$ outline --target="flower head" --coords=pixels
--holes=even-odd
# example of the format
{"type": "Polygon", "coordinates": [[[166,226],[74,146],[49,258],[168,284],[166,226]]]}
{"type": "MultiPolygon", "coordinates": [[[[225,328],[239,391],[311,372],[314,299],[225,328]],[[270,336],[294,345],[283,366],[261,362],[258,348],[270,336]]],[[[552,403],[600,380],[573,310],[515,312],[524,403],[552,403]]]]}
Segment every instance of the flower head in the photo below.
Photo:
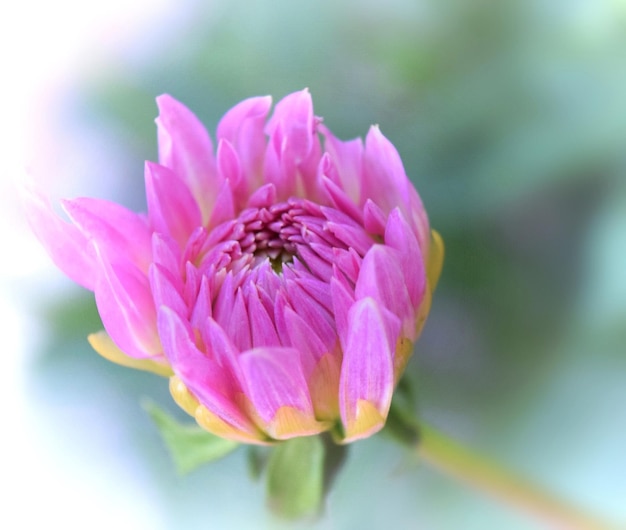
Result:
{"type": "Polygon", "coordinates": [[[215,151],[209,134],[191,111],[167,94],[158,98],[159,163],[145,163],[147,214],[136,214],[115,203],[85,197],[62,202],[71,223],[57,217],[41,194],[30,194],[28,211],[32,226],[57,265],[75,281],[93,292],[106,331],[89,336],[94,349],[112,361],[170,376],[170,390],[176,402],[210,432],[229,439],[253,443],[264,443],[331,430],[344,443],[368,436],[384,426],[393,393],[427,315],[442,261],[441,239],[430,228],[421,200],[407,177],[397,151],[374,125],[364,140],[339,141],[315,115],[308,90],[290,94],[277,103],[270,118],[270,97],[249,98],[228,111],[217,127],[215,151]]]}

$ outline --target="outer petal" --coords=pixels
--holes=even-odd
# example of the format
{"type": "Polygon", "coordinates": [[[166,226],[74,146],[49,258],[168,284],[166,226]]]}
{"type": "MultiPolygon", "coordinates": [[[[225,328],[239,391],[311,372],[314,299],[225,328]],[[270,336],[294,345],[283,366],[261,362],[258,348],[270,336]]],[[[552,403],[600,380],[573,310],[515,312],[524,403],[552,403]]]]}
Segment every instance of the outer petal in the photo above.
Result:
{"type": "Polygon", "coordinates": [[[408,223],[397,207],[390,213],[385,232],[385,243],[400,252],[401,269],[403,274],[405,283],[407,287],[412,305],[417,308],[423,296],[426,283],[426,277],[424,259],[418,242],[408,223]]]}
{"type": "Polygon", "coordinates": [[[118,204],[105,200],[89,198],[78,198],[76,199],[63,201],[63,205],[68,214],[88,239],[93,240],[102,254],[109,260],[113,259],[120,255],[129,260],[141,271],[146,272],[151,261],[151,234],[145,218],[118,204]]]}
{"type": "Polygon", "coordinates": [[[123,366],[150,372],[167,377],[174,375],[171,368],[165,357],[162,358],[140,359],[128,356],[118,348],[105,331],[102,331],[88,335],[88,340],[93,349],[107,360],[123,366]]]}
{"type": "Polygon", "coordinates": [[[399,322],[394,316],[379,307],[371,297],[356,302],[350,311],[349,318],[350,329],[342,365],[339,390],[341,419],[344,427],[345,443],[369,436],[380,429],[384,425],[391,401],[394,383],[393,357],[399,329],[399,322]]]}
{"type": "Polygon", "coordinates": [[[220,185],[216,172],[211,139],[205,128],[195,115],[185,106],[169,95],[165,94],[157,97],[157,103],[159,110],[159,116],[156,121],[158,128],[159,162],[174,171],[179,177],[185,181],[201,210],[203,223],[208,222],[215,198],[215,191],[220,185]]]}
{"type": "Polygon", "coordinates": [[[140,358],[160,356],[162,352],[156,327],[156,315],[151,292],[147,277],[143,275],[131,264],[112,264],[105,260],[96,246],[96,251],[100,261],[102,272],[96,285],[95,292],[96,303],[105,328],[116,345],[125,353],[130,356],[140,358]]]}
{"type": "Polygon", "coordinates": [[[327,429],[330,424],[316,421],[308,387],[299,362],[299,352],[292,348],[256,348],[244,353],[240,356],[240,365],[245,382],[246,392],[254,411],[258,416],[257,421],[272,438],[281,439],[316,434],[327,429]]]}
{"type": "Polygon", "coordinates": [[[33,189],[24,189],[22,195],[23,205],[27,219],[33,231],[57,266],[70,278],[87,289],[94,290],[99,266],[87,237],[75,226],[63,220],[53,212],[49,202],[42,194],[33,189]]]}
{"type": "Polygon", "coordinates": [[[383,245],[374,245],[364,258],[355,288],[355,295],[357,300],[362,298],[371,297],[378,303],[400,318],[403,325],[402,335],[413,340],[415,336],[415,314],[416,308],[411,302],[408,288],[404,276],[401,263],[401,253],[394,249],[383,245]]]}
{"type": "Polygon", "coordinates": [[[254,436],[259,432],[252,424],[235,402],[234,390],[238,387],[238,383],[231,379],[232,373],[221,368],[219,364],[201,352],[192,341],[187,326],[174,312],[167,308],[161,308],[159,312],[158,323],[160,334],[166,354],[170,360],[175,373],[197,399],[203,405],[212,413],[235,429],[254,436]]]}

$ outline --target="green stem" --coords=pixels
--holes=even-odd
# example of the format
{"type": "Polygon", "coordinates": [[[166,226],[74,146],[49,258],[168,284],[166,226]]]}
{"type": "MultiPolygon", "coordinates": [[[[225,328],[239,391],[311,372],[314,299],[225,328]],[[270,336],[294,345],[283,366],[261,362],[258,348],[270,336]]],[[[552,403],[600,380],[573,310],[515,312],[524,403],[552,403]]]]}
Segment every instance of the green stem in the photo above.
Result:
{"type": "Polygon", "coordinates": [[[500,500],[524,510],[543,520],[553,528],[561,530],[617,530],[616,528],[594,518],[575,507],[566,503],[527,481],[515,476],[496,466],[486,458],[478,455],[429,426],[422,424],[420,428],[420,437],[417,447],[419,456],[433,466],[500,500]]]}

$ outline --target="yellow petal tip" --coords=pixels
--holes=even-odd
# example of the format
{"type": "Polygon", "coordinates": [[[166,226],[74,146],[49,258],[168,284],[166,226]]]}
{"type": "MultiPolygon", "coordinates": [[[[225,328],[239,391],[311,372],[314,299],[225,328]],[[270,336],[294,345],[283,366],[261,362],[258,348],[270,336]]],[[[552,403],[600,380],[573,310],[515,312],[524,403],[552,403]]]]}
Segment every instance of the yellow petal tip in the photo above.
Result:
{"type": "Polygon", "coordinates": [[[88,335],[87,340],[95,351],[107,360],[126,367],[147,371],[166,377],[173,375],[172,369],[169,365],[158,362],[151,359],[141,359],[128,356],[123,351],[118,348],[108,334],[104,330],[88,335]]]}

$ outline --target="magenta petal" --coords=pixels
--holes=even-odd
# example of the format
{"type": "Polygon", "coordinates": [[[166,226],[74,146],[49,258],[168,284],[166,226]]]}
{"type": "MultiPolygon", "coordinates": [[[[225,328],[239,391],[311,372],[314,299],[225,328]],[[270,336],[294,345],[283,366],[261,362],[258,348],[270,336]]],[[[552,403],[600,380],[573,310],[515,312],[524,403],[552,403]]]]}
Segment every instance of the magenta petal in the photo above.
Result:
{"type": "Polygon", "coordinates": [[[209,227],[212,228],[232,219],[235,217],[235,200],[233,194],[233,190],[229,181],[224,181],[221,186],[216,192],[215,204],[209,220],[209,227]]]}
{"type": "Polygon", "coordinates": [[[261,182],[261,168],[266,145],[266,139],[263,131],[266,119],[272,101],[270,96],[251,98],[243,101],[227,112],[219,123],[217,129],[217,140],[225,139],[235,148],[238,154],[243,176],[247,179],[249,188],[254,190],[261,182]]]}
{"type": "Polygon", "coordinates": [[[285,153],[297,163],[305,159],[313,147],[314,119],[312,99],[309,91],[305,89],[288,95],[276,104],[273,114],[266,126],[265,131],[275,146],[280,148],[280,152],[285,153]]]}
{"type": "Polygon", "coordinates": [[[238,198],[243,199],[246,197],[248,190],[247,183],[243,182],[243,174],[238,154],[230,142],[225,139],[220,139],[218,144],[217,153],[217,163],[218,171],[224,181],[228,180],[233,187],[238,191],[238,198]]]}
{"type": "Polygon", "coordinates": [[[252,334],[252,342],[254,348],[265,347],[280,346],[280,342],[274,324],[273,320],[261,302],[256,287],[251,286],[247,295],[248,311],[250,322],[250,327],[252,334]]]}
{"type": "Polygon", "coordinates": [[[178,242],[180,248],[184,248],[190,235],[194,229],[202,225],[202,216],[197,204],[185,182],[169,169],[158,164],[147,162],[145,168],[145,182],[149,216],[153,229],[157,232],[169,235],[178,242]]]}
{"type": "Polygon", "coordinates": [[[224,329],[212,318],[208,318],[204,324],[202,329],[207,351],[218,364],[231,372],[236,381],[238,391],[240,383],[241,376],[238,364],[238,360],[239,352],[224,329]]]}
{"type": "Polygon", "coordinates": [[[95,286],[99,267],[99,263],[94,257],[93,249],[85,235],[75,226],[63,220],[53,212],[48,200],[42,194],[32,189],[23,191],[22,199],[26,217],[33,231],[57,266],[68,276],[77,283],[88,289],[93,290],[95,286]]]}
{"type": "Polygon", "coordinates": [[[93,240],[100,250],[109,260],[121,255],[128,259],[142,271],[147,272],[151,259],[151,234],[145,218],[129,210],[118,204],[104,200],[89,198],[79,198],[71,200],[63,200],[63,206],[67,213],[88,239],[93,240]]]}
{"type": "Polygon", "coordinates": [[[325,149],[331,157],[335,167],[337,168],[335,184],[339,185],[349,198],[356,204],[363,204],[363,202],[359,202],[361,197],[361,191],[360,187],[363,170],[363,141],[359,138],[348,141],[343,141],[339,140],[325,127],[321,125],[320,129],[325,138],[325,149]]]}
{"type": "Polygon", "coordinates": [[[402,271],[412,305],[417,308],[422,298],[426,284],[426,277],[423,257],[417,240],[409,225],[397,207],[390,213],[385,233],[385,244],[399,251],[402,271]]]}
{"type": "Polygon", "coordinates": [[[213,204],[215,190],[219,185],[218,178],[216,174],[212,143],[209,135],[200,121],[188,108],[167,94],[157,97],[157,104],[159,108],[159,116],[156,121],[158,128],[159,162],[170,169],[186,182],[202,213],[203,224],[208,221],[213,204]]]}
{"type": "Polygon", "coordinates": [[[401,253],[394,249],[381,245],[374,245],[364,258],[355,288],[355,296],[357,300],[363,298],[370,297],[397,316],[403,323],[403,336],[413,339],[415,332],[415,308],[411,303],[401,264],[401,253]]]}
{"type": "Polygon", "coordinates": [[[233,393],[238,387],[238,383],[232,380],[230,372],[222,368],[214,361],[205,355],[195,346],[183,321],[172,311],[163,307],[159,312],[158,324],[163,343],[165,353],[171,361],[175,372],[199,401],[213,413],[234,427],[246,431],[253,430],[249,421],[234,402],[233,393]]]}
{"type": "MultiPolygon", "coordinates": [[[[158,264],[171,272],[174,277],[182,278],[181,263],[181,250],[173,239],[165,234],[154,233],[152,236],[152,255],[153,263],[158,264]]],[[[180,290],[182,287],[182,282],[177,285],[180,290]]]]}
{"type": "Polygon", "coordinates": [[[387,216],[375,202],[370,199],[367,199],[363,207],[364,227],[367,232],[374,235],[383,236],[384,234],[387,220],[387,216]]]}
{"type": "Polygon", "coordinates": [[[293,348],[279,348],[256,348],[243,353],[239,356],[239,362],[245,382],[246,392],[262,420],[269,423],[273,420],[278,410],[283,406],[293,407],[307,414],[313,415],[313,409],[306,381],[299,360],[299,351],[293,348]]]}
{"type": "Polygon", "coordinates": [[[298,315],[295,311],[290,308],[285,308],[284,316],[290,339],[291,346],[297,349],[301,354],[304,375],[308,379],[319,361],[323,355],[331,351],[307,322],[298,315]]]}
{"type": "Polygon", "coordinates": [[[205,276],[202,277],[198,294],[192,306],[190,320],[191,326],[201,330],[208,318],[212,316],[212,306],[211,291],[208,278],[205,276]]]}
{"type": "Polygon", "coordinates": [[[348,288],[335,276],[331,279],[330,286],[333,304],[335,324],[338,336],[343,350],[347,347],[349,328],[348,314],[351,308],[354,304],[354,297],[348,288]]]}
{"type": "Polygon", "coordinates": [[[403,212],[407,212],[409,208],[409,196],[408,191],[412,186],[407,177],[399,155],[391,142],[382,134],[377,126],[372,126],[367,136],[363,171],[361,205],[368,199],[372,199],[387,215],[395,206],[400,206],[403,212]]]}
{"type": "Polygon", "coordinates": [[[340,412],[344,426],[350,425],[355,419],[360,400],[366,401],[373,405],[384,419],[387,415],[391,401],[394,384],[393,361],[399,326],[398,320],[392,315],[382,310],[372,298],[366,298],[356,302],[349,312],[348,320],[349,330],[347,344],[344,352],[340,378],[340,412]]]}
{"type": "Polygon", "coordinates": [[[154,264],[150,267],[149,274],[150,286],[152,291],[155,307],[165,306],[173,310],[182,318],[188,318],[188,308],[179,292],[175,286],[177,280],[166,270],[158,265],[154,264]]]}
{"type": "Polygon", "coordinates": [[[132,357],[143,358],[162,354],[156,327],[156,314],[152,294],[147,277],[140,273],[130,262],[125,265],[114,265],[105,260],[96,247],[96,253],[100,259],[101,273],[95,288],[96,303],[104,326],[111,338],[122,351],[132,357]]]}

